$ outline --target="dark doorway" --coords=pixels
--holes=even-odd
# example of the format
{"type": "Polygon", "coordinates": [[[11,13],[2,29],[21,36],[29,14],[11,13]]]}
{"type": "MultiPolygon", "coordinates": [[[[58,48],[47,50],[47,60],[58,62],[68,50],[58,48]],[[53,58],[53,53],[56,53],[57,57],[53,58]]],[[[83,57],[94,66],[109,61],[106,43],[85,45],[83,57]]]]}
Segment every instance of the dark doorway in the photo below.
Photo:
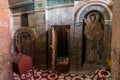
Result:
{"type": "Polygon", "coordinates": [[[60,28],[56,30],[56,31],[57,36],[56,34],[57,41],[57,57],[63,57],[68,56],[68,37],[67,32],[64,28],[60,28]]]}
{"type": "Polygon", "coordinates": [[[28,14],[26,13],[24,14],[22,14],[21,17],[21,23],[22,27],[28,27],[28,14]]]}
{"type": "Polygon", "coordinates": [[[70,27],[65,25],[66,26],[55,26],[54,29],[55,27],[55,31],[56,35],[55,33],[56,41],[56,57],[65,57],[69,56],[68,49],[69,45],[68,47],[69,43],[69,40],[68,42],[69,36],[69,31],[70,27]]]}
{"type": "Polygon", "coordinates": [[[56,71],[59,72],[65,73],[69,71],[69,40],[70,26],[68,25],[62,25],[60,26],[54,26],[55,33],[55,37],[56,41],[55,39],[56,51],[56,62],[55,60],[56,64],[56,71]]]}

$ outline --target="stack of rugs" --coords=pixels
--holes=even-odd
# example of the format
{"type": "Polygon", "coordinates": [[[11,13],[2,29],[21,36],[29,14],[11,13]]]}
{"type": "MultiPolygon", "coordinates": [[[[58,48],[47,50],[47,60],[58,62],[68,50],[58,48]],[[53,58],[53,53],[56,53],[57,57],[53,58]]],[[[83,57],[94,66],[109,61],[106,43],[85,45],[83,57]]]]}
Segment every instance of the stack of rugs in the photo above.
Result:
{"type": "Polygon", "coordinates": [[[45,70],[40,70],[36,69],[32,70],[28,70],[25,74],[18,75],[20,74],[13,73],[13,80],[111,80],[111,75],[109,69],[105,69],[99,68],[93,73],[95,74],[90,75],[84,74],[80,75],[73,73],[69,73],[65,74],[61,73],[56,73],[51,71],[45,70]]]}

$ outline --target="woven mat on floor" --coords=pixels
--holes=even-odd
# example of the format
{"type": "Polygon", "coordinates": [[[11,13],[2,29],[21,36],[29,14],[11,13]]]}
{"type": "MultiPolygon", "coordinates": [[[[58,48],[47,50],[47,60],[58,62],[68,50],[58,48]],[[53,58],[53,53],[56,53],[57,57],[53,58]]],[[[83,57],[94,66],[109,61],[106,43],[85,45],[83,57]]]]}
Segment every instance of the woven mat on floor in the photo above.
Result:
{"type": "Polygon", "coordinates": [[[53,71],[41,70],[36,69],[32,70],[28,70],[25,74],[20,75],[15,73],[13,73],[13,77],[14,79],[12,80],[111,80],[111,75],[109,70],[107,69],[98,68],[94,73],[95,74],[90,75],[84,74],[80,75],[73,73],[69,73],[65,74],[61,73],[60,74],[52,72],[53,71]]]}

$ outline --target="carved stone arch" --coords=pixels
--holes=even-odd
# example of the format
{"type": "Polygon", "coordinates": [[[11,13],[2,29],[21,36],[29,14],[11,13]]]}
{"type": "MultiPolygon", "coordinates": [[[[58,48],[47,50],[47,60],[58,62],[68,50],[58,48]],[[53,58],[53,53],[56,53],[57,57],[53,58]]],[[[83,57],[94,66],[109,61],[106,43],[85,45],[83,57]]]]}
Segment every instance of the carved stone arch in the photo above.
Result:
{"type": "Polygon", "coordinates": [[[17,45],[17,48],[20,48],[21,53],[29,56],[33,56],[31,57],[34,58],[33,54],[35,54],[35,35],[33,31],[31,30],[33,29],[23,27],[19,28],[15,33],[14,38],[14,47],[15,45],[14,49],[15,51],[17,45]]]}
{"type": "MultiPolygon", "coordinates": [[[[110,46],[111,42],[111,27],[112,23],[111,25],[112,19],[112,13],[109,7],[108,8],[108,4],[104,2],[100,1],[92,1],[90,2],[88,3],[90,4],[85,4],[85,6],[79,10],[78,14],[77,12],[78,17],[76,18],[76,22],[77,20],[80,24],[78,25],[82,27],[81,28],[82,40],[83,40],[83,32],[84,34],[83,30],[84,32],[83,18],[89,13],[93,11],[94,13],[94,11],[99,12],[102,17],[103,15],[103,19],[104,21],[100,24],[104,25],[102,27],[104,28],[103,33],[104,37],[103,35],[103,54],[101,56],[103,57],[101,63],[102,61],[102,65],[106,65],[106,58],[108,58],[110,54],[110,50],[112,50],[110,48],[111,44],[110,46]]],[[[83,41],[82,42],[83,45],[83,41]]]]}
{"type": "Polygon", "coordinates": [[[112,12],[110,8],[108,7],[108,3],[106,3],[102,1],[91,1],[91,3],[90,1],[88,5],[88,3],[83,4],[83,6],[79,8],[75,11],[74,20],[76,22],[82,22],[83,21],[83,17],[89,12],[93,10],[100,11],[102,14],[103,12],[104,19],[107,20],[112,20],[112,12]]]}
{"type": "MultiPolygon", "coordinates": [[[[108,39],[109,34],[110,36],[110,30],[109,28],[111,27],[111,23],[110,25],[112,18],[112,12],[110,8],[108,7],[108,3],[107,3],[103,1],[94,1],[90,0],[92,1],[88,1],[84,2],[84,0],[82,4],[82,2],[81,0],[82,5],[81,3],[81,6],[77,9],[76,10],[74,16],[74,23],[75,21],[74,30],[75,34],[74,39],[74,43],[75,41],[74,46],[75,44],[74,48],[75,46],[77,51],[76,54],[77,52],[77,57],[79,58],[75,59],[74,57],[73,61],[74,59],[76,60],[78,65],[75,67],[79,68],[77,69],[80,70],[81,68],[82,67],[78,67],[77,66],[82,66],[82,62],[83,48],[83,26],[84,28],[83,24],[83,20],[85,16],[89,13],[93,11],[97,11],[98,12],[102,15],[104,19],[104,24],[103,22],[104,26],[104,35],[105,33],[104,38],[104,42],[111,42],[107,40],[111,39],[110,38],[108,39]]],[[[108,44],[104,43],[105,48],[104,46],[105,49],[106,47],[106,52],[104,53],[109,53],[110,49],[110,47],[109,45],[111,44],[106,43],[108,44]],[[108,47],[109,46],[109,49],[108,47]]],[[[106,59],[106,55],[102,55],[105,57],[103,58],[106,59]]],[[[104,65],[105,60],[104,59],[102,65],[103,63],[104,65]]]]}
{"type": "Polygon", "coordinates": [[[16,45],[20,45],[20,36],[23,32],[27,32],[30,36],[33,41],[35,38],[34,32],[31,30],[33,29],[22,27],[20,28],[15,32],[14,39],[14,44],[16,45]]]}

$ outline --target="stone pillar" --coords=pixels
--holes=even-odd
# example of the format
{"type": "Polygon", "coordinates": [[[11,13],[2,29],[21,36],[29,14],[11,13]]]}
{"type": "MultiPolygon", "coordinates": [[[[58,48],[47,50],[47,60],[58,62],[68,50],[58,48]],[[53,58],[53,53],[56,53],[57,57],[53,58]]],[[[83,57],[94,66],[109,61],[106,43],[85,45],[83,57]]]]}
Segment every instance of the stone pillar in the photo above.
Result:
{"type": "Polygon", "coordinates": [[[11,62],[11,58],[9,50],[10,41],[10,37],[9,32],[10,34],[10,29],[11,29],[9,24],[10,20],[9,11],[8,4],[8,0],[1,0],[0,3],[0,80],[13,80],[12,77],[12,73],[11,62]]]}
{"type": "Polygon", "coordinates": [[[36,39],[36,58],[37,62],[36,60],[36,66],[39,68],[46,69],[47,65],[46,67],[46,58],[47,60],[46,55],[47,57],[46,52],[46,32],[45,17],[45,0],[34,0],[35,8],[35,17],[36,31],[37,32],[36,39]]]}
{"type": "Polygon", "coordinates": [[[7,52],[7,54],[3,52],[3,54],[0,53],[0,80],[13,80],[12,77],[12,73],[11,64],[10,59],[11,61],[10,56],[7,52]]]}
{"type": "Polygon", "coordinates": [[[120,80],[120,8],[119,10],[120,6],[119,3],[120,5],[120,0],[114,0],[113,11],[113,15],[112,30],[112,46],[111,50],[112,50],[111,54],[112,64],[111,71],[112,69],[112,75],[111,73],[112,77],[112,80],[120,80]]]}
{"type": "Polygon", "coordinates": [[[52,71],[55,71],[55,54],[56,56],[55,51],[56,51],[55,48],[55,31],[53,27],[52,32],[52,71]]]}

